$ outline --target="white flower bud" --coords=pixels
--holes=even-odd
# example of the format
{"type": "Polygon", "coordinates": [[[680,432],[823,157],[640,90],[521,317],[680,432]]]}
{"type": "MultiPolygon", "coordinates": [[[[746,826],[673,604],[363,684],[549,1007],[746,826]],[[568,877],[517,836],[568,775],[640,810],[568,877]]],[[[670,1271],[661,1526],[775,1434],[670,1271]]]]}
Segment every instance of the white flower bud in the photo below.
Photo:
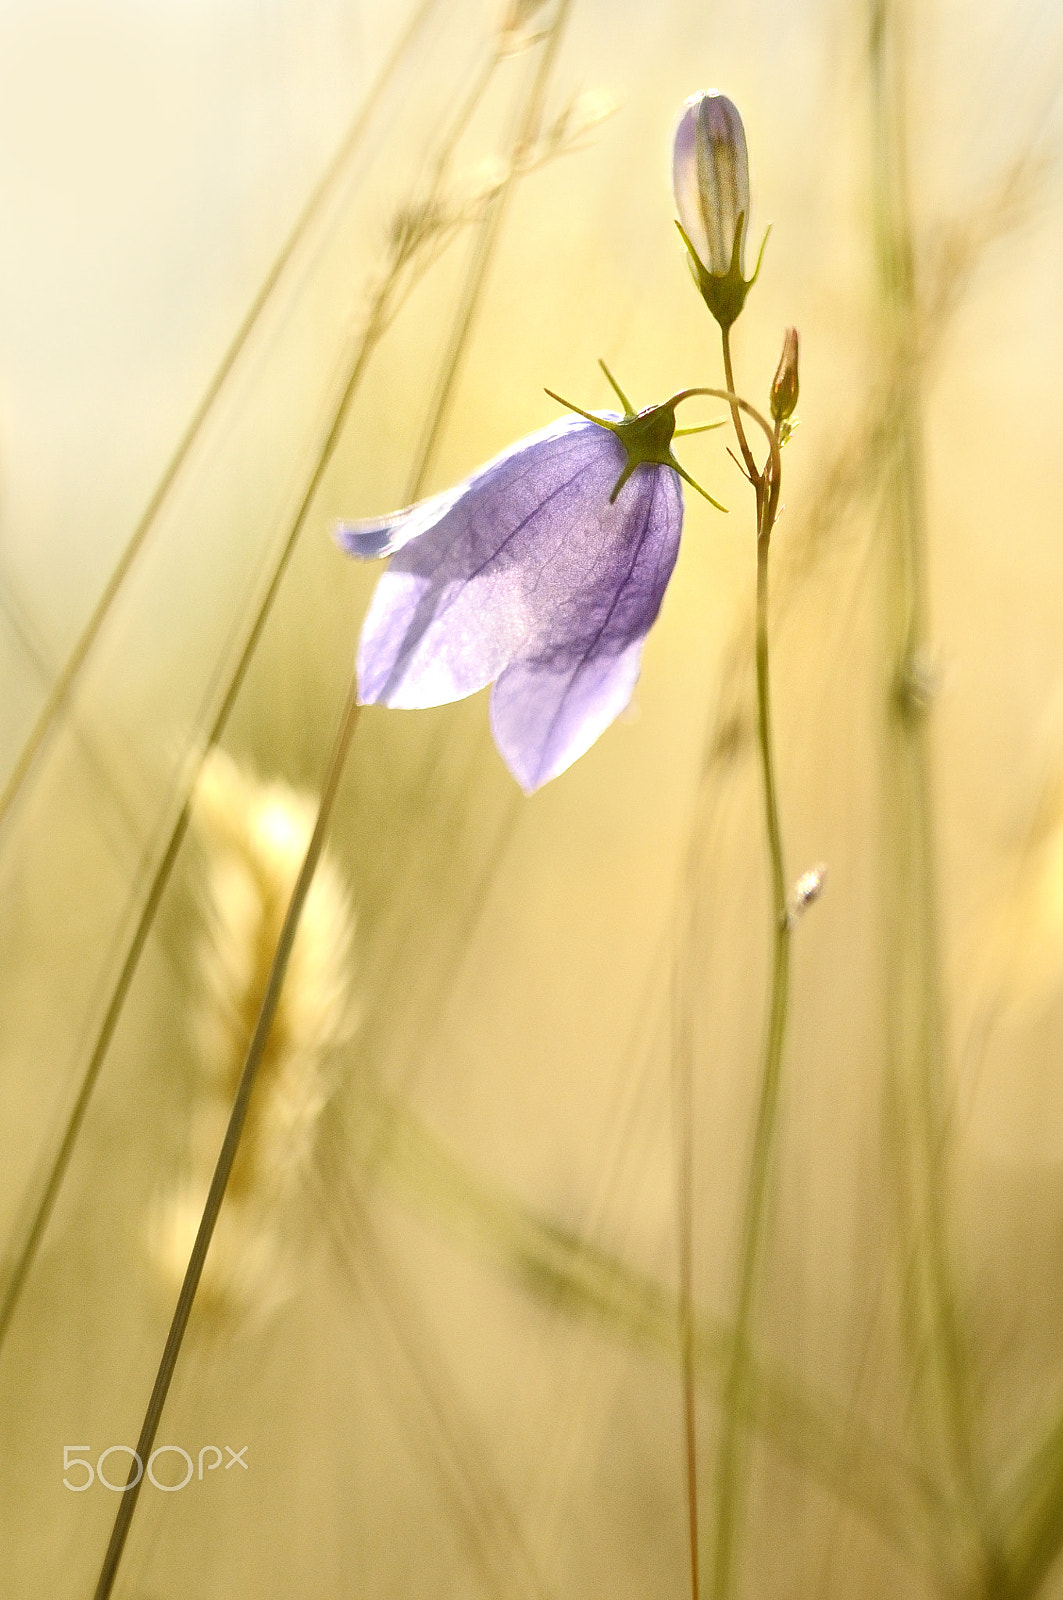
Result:
{"type": "Polygon", "coordinates": [[[725,96],[712,90],[693,95],[686,103],[675,135],[673,158],[674,191],[680,222],[704,269],[715,277],[729,275],[733,264],[744,278],[744,241],[749,227],[750,195],[747,148],[742,121],[735,105],[725,96]]]}

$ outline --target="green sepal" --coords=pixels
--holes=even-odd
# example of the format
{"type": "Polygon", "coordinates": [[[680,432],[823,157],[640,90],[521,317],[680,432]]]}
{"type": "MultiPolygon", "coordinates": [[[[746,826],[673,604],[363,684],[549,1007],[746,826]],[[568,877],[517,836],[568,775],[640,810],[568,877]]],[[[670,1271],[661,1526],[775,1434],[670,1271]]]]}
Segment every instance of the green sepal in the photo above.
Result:
{"type": "Polygon", "coordinates": [[[676,226],[686,247],[692,271],[700,293],[711,313],[723,329],[729,329],[743,309],[748,292],[758,277],[770,228],[766,232],[760,248],[754,273],[748,281],[743,278],[740,265],[741,244],[745,218],[744,213],[738,213],[731,262],[726,274],[713,274],[705,267],[680,222],[676,221],[676,226]]]}
{"type": "Polygon", "coordinates": [[[568,401],[548,388],[544,391],[565,407],[617,436],[624,448],[626,455],[625,464],[610,495],[610,505],[615,502],[624,485],[640,464],[668,466],[716,508],[726,514],[728,509],[710,495],[681,465],[672,452],[671,445],[675,430],[675,400],[670,400],[635,413],[613,377],[602,362],[607,378],[624,405],[626,414],[621,420],[613,420],[596,415],[568,401]]]}

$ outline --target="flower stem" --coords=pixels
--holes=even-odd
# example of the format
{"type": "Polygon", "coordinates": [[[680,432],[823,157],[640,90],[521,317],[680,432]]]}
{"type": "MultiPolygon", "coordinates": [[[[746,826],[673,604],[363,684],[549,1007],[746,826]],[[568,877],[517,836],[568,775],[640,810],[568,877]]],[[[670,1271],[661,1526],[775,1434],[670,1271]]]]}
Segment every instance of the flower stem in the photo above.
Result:
{"type": "MultiPolygon", "coordinates": [[[[731,402],[731,410],[733,423],[747,473],[755,484],[759,477],[758,471],[747,440],[741,418],[741,411],[737,402],[731,402]]],[[[734,395],[735,388],[730,341],[730,328],[724,325],[721,329],[723,358],[726,388],[734,395]]]]}
{"type": "Polygon", "coordinates": [[[300,918],[320,855],[347,754],[360,712],[356,680],[352,680],[329,760],[314,828],[287,908],[255,1026],[248,1047],[225,1134],[140,1433],[133,1465],[114,1523],[93,1600],[109,1600],[143,1483],[143,1465],[150,1456],[191,1314],[194,1299],[235,1160],[255,1081],[275,1017],[300,918]]]}
{"type": "Polygon", "coordinates": [[[700,1577],[696,1410],[697,1372],[697,1334],[693,1290],[693,1170],[694,1148],[693,1121],[693,1054],[683,1025],[677,969],[673,974],[674,1039],[674,1107],[678,1158],[677,1187],[678,1282],[677,1287],[677,1327],[682,1385],[683,1437],[687,1501],[691,1600],[700,1600],[700,1577]]]}
{"type": "MultiPolygon", "coordinates": [[[[771,532],[777,512],[781,478],[779,432],[747,401],[735,393],[726,329],[724,339],[727,388],[695,387],[678,392],[670,401],[674,406],[697,396],[717,398],[729,404],[742,449],[748,460],[757,498],[757,654],[758,726],[772,868],[773,896],[785,941],[781,968],[779,937],[777,932],[765,1079],[758,1130],[764,1125],[764,1176],[758,1186],[765,1189],[785,1020],[789,932],[770,728],[767,628],[767,558],[771,532]],[[757,470],[740,421],[743,412],[765,433],[770,453],[763,472],[757,470]],[[767,1079],[774,1078],[775,1086],[767,1095],[767,1079]]],[[[692,1600],[699,1600],[700,1580],[696,1432],[696,1321],[693,1302],[693,1081],[690,1048],[679,1030],[677,1036],[675,1095],[679,1165],[677,1180],[678,1278],[677,1316],[682,1386],[692,1600]]],[[[749,1360],[740,1353],[745,1349],[752,1304],[753,1270],[750,1262],[748,1291],[740,1288],[740,1303],[749,1298],[744,1320],[738,1319],[723,1395],[724,1417],[719,1459],[717,1517],[717,1593],[721,1546],[728,1545],[726,1564],[729,1570],[738,1443],[737,1419],[749,1380],[749,1360]]],[[[747,1239],[753,1210],[752,1226],[759,1237],[764,1195],[751,1207],[756,1181],[752,1175],[747,1210],[747,1239]]]]}
{"type": "MultiPolygon", "coordinates": [[[[788,1003],[791,930],[777,793],[771,719],[768,620],[768,563],[771,533],[777,511],[780,486],[778,429],[772,433],[772,452],[763,474],[753,469],[757,503],[757,563],[755,653],[757,708],[757,734],[770,872],[773,936],[768,1020],[763,1055],[760,1090],[742,1225],[732,1347],[724,1382],[717,1458],[715,1539],[712,1592],[715,1600],[725,1600],[731,1593],[744,1483],[744,1427],[751,1367],[750,1336],[753,1322],[759,1263],[765,1228],[770,1167],[775,1136],[788,1003]]],[[[728,389],[734,392],[727,335],[724,331],[724,355],[728,389]]],[[[741,431],[738,439],[748,464],[753,458],[741,431]]]]}

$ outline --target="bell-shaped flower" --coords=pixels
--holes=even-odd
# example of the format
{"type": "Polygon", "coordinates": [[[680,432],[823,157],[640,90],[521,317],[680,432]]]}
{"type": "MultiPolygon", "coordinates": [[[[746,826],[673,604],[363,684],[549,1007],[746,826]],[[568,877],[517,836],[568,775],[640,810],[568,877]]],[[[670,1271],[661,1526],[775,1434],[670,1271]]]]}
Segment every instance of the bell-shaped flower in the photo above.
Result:
{"type": "Polygon", "coordinates": [[[744,251],[750,216],[750,190],[747,149],[743,125],[736,107],[725,95],[712,91],[695,93],[684,105],[673,143],[673,183],[680,230],[690,255],[695,280],[712,313],[723,327],[729,327],[741,311],[747,294],[759,271],[760,261],[750,280],[744,278],[744,251]]]}
{"type": "Polygon", "coordinates": [[[675,426],[672,402],[637,414],[566,417],[513,445],[457,487],[386,518],[342,525],[335,531],[339,544],[352,556],[394,556],[373,596],[359,642],[357,665],[360,701],[402,708],[428,707],[464,698],[493,683],[489,714],[494,740],[509,769],[527,794],[562,772],[589,748],[628,703],[636,683],[644,640],[659,610],[677,555],[683,516],[680,468],[669,449],[675,426]]]}

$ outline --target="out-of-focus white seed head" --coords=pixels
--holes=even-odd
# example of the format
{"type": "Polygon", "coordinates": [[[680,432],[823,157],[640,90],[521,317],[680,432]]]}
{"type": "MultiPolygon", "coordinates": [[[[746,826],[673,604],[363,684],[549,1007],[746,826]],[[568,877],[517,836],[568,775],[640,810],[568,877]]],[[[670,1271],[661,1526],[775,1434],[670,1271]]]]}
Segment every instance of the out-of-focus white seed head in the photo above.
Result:
{"type": "MultiPolygon", "coordinates": [[[[182,1275],[253,1028],[258,1015],[285,913],[313,828],[317,802],[279,782],[261,783],[217,749],[207,756],[193,796],[192,820],[203,854],[203,928],[194,1019],[202,1074],[189,1127],[186,1184],[160,1199],[150,1224],[149,1249],[165,1283],[182,1275]]],[[[322,854],[304,906],[208,1263],[204,1303],[243,1314],[253,1302],[259,1313],[282,1300],[295,1275],[286,1268],[291,1249],[289,1206],[311,1161],[323,1111],[335,1085],[336,1055],[355,1027],[351,977],[353,918],[341,873],[327,848],[322,854]]]]}
{"type": "MultiPolygon", "coordinates": [[[[286,1252],[277,1235],[258,1209],[239,1199],[226,1202],[213,1237],[197,1294],[197,1312],[211,1321],[259,1326],[289,1298],[294,1288],[286,1252]]],[[[181,1286],[198,1229],[207,1192],[206,1182],[200,1179],[158,1198],[148,1217],[147,1243],[165,1305],[169,1306],[181,1286]]]]}

